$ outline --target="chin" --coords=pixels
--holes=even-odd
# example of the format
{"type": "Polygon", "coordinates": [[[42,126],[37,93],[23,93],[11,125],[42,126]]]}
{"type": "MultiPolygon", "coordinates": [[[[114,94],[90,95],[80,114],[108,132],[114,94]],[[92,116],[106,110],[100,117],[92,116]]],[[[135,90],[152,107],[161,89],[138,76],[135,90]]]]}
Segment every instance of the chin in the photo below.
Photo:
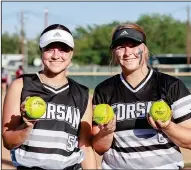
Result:
{"type": "Polygon", "coordinates": [[[126,71],[131,72],[133,72],[137,69],[135,68],[125,68],[126,71]]]}
{"type": "Polygon", "coordinates": [[[122,65],[123,68],[128,71],[134,71],[138,68],[137,65],[130,64],[129,64],[122,65]]]}
{"type": "Polygon", "coordinates": [[[58,74],[62,72],[67,68],[63,67],[65,68],[52,68],[50,67],[48,68],[49,72],[50,72],[54,74],[58,74]]]}

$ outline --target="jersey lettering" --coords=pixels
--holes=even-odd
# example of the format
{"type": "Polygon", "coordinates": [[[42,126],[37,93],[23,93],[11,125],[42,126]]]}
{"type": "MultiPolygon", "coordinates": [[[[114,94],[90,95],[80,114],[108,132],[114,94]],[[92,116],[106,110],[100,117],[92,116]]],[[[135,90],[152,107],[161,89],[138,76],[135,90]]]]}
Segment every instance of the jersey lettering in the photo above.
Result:
{"type": "Polygon", "coordinates": [[[141,119],[146,117],[148,112],[149,112],[149,110],[151,106],[151,102],[138,102],[136,103],[119,103],[112,105],[112,107],[117,116],[117,121],[123,121],[129,119],[141,119]]]}
{"type": "Polygon", "coordinates": [[[79,124],[81,119],[80,116],[80,112],[79,108],[77,108],[69,106],[61,105],[57,105],[53,103],[47,103],[47,108],[46,112],[41,119],[55,119],[60,121],[64,121],[71,125],[74,129],[78,129],[79,124]]]}

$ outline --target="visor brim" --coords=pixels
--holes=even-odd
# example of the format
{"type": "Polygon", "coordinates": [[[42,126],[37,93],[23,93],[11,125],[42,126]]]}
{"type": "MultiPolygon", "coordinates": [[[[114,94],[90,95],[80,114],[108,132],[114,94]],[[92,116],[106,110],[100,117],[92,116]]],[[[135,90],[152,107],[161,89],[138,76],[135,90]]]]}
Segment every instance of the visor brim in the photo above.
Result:
{"type": "Polygon", "coordinates": [[[52,43],[56,43],[57,42],[62,43],[68,46],[73,49],[75,47],[68,42],[62,39],[63,40],[57,39],[51,39],[51,40],[44,42],[42,43],[44,44],[40,44],[41,49],[42,48],[46,48],[45,47],[52,43]]]}

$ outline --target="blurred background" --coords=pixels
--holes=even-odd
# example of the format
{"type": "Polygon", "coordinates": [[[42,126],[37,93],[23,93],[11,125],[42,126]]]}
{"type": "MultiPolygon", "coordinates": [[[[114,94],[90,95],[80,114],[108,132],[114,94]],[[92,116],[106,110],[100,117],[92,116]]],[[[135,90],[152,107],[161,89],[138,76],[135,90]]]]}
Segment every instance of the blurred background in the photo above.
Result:
{"type": "MultiPolygon", "coordinates": [[[[62,24],[68,27],[73,33],[75,40],[75,46],[74,55],[72,63],[68,69],[68,76],[81,83],[89,87],[92,94],[96,85],[112,75],[120,73],[120,68],[116,66],[111,66],[110,63],[111,58],[109,48],[112,30],[115,26],[121,23],[136,23],[143,27],[147,35],[147,45],[150,51],[149,63],[155,68],[161,71],[179,78],[184,82],[187,87],[191,90],[191,29],[190,14],[191,2],[2,2],[2,47],[1,51],[2,55],[2,80],[7,78],[7,84],[2,87],[2,94],[6,94],[6,89],[9,85],[19,74],[28,73],[33,73],[41,70],[42,66],[38,45],[39,41],[39,36],[43,29],[52,24],[62,24]]],[[[9,158],[9,153],[3,147],[2,164],[4,168],[13,168],[9,158]]],[[[191,165],[191,151],[183,150],[186,168],[191,165]]]]}

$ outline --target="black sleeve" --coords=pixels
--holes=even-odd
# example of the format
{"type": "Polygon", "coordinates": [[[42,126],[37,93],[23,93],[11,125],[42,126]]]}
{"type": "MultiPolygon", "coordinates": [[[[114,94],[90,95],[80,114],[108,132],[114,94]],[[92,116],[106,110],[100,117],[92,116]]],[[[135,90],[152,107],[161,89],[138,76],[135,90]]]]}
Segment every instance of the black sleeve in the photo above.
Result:
{"type": "MultiPolygon", "coordinates": [[[[94,93],[92,102],[94,106],[100,104],[106,103],[104,99],[104,93],[102,92],[100,87],[98,86],[97,86],[94,91],[94,93]]],[[[93,119],[92,124],[93,125],[97,125],[97,124],[93,119]]]]}
{"type": "Polygon", "coordinates": [[[93,98],[93,102],[92,100],[93,104],[94,105],[98,105],[99,104],[106,103],[106,101],[104,99],[104,93],[102,92],[100,87],[98,86],[97,86],[94,91],[93,98]]]}
{"type": "Polygon", "coordinates": [[[189,91],[182,81],[180,80],[179,80],[170,87],[168,92],[168,96],[171,100],[172,105],[171,106],[173,112],[173,116],[175,123],[179,123],[189,119],[191,119],[191,95],[189,91]]]}

